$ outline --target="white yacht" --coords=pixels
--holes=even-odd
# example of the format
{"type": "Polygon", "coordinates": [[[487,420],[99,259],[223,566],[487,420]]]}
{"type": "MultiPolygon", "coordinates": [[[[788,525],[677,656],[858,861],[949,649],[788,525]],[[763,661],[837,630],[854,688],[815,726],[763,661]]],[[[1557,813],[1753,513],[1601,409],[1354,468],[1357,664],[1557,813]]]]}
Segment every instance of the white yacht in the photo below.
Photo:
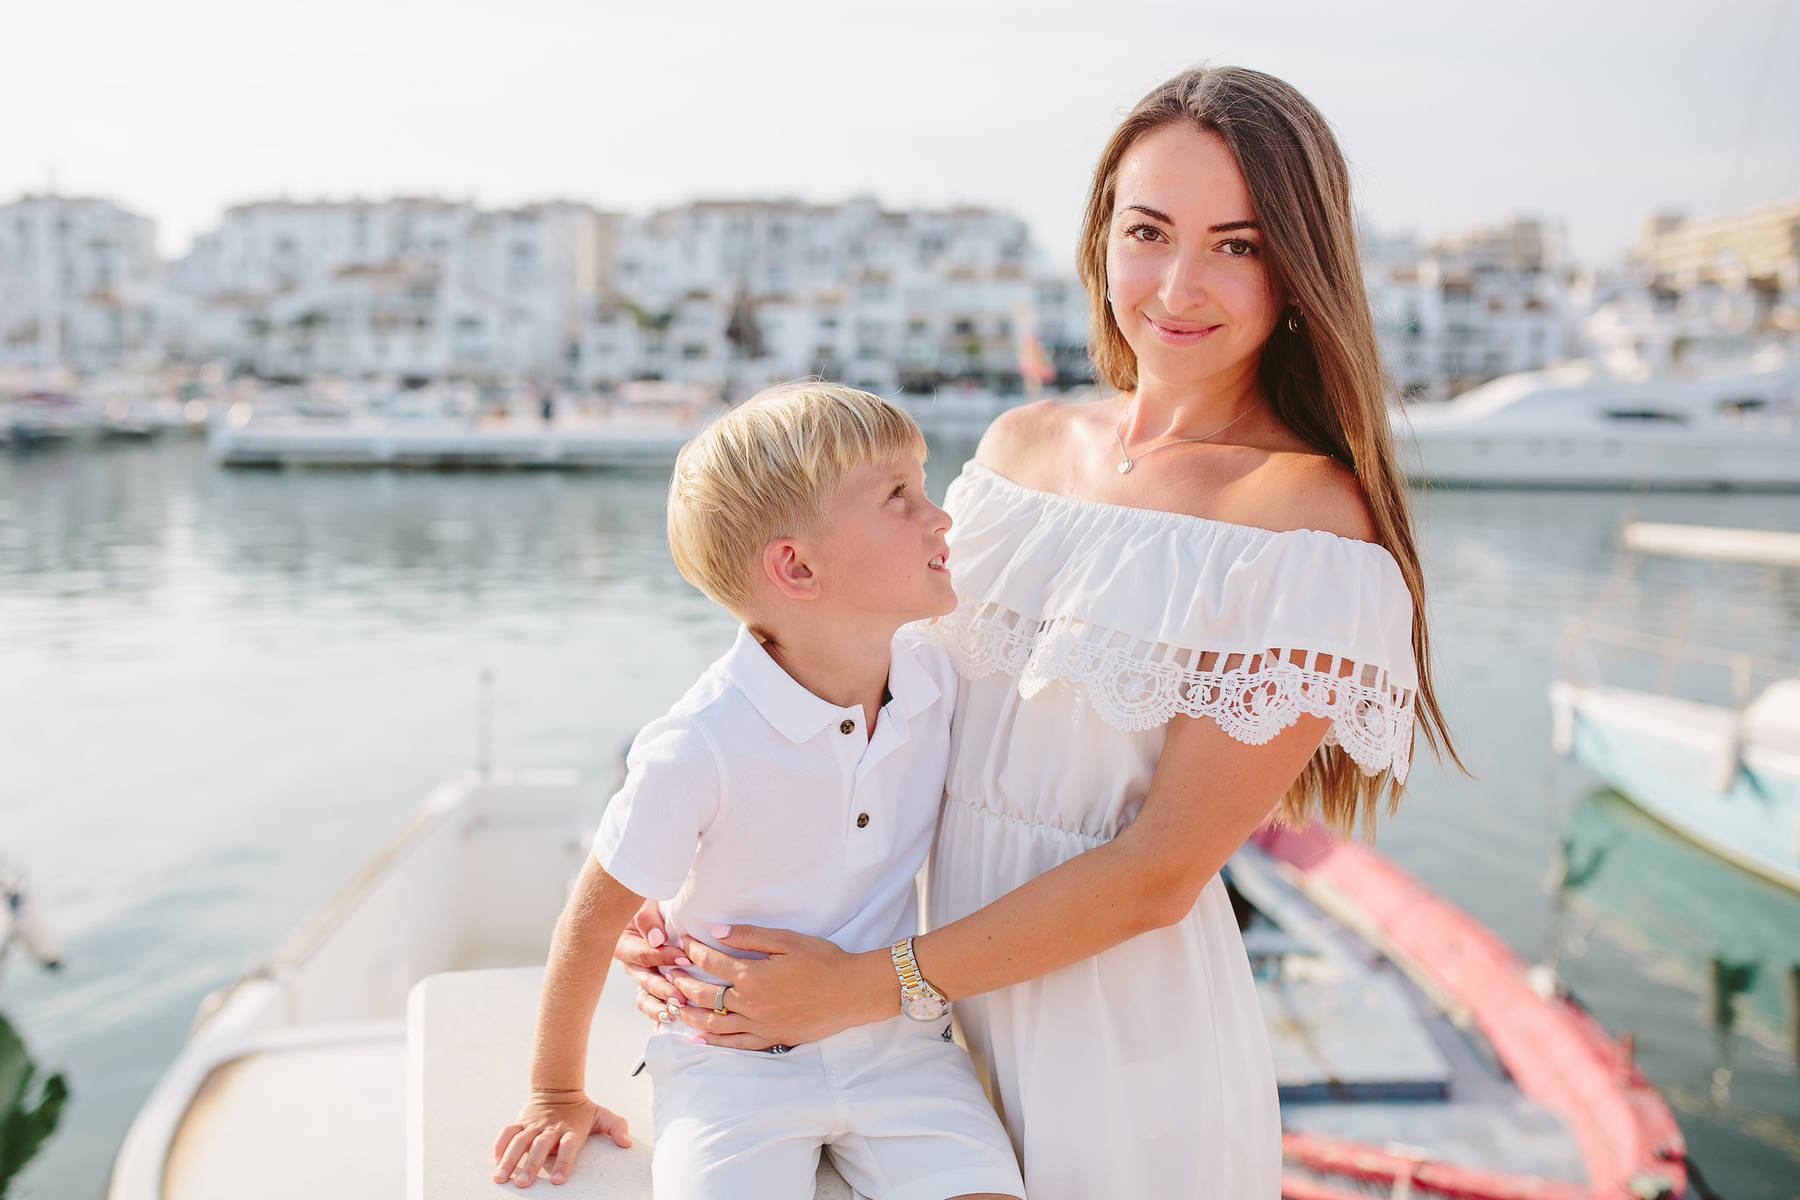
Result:
{"type": "Polygon", "coordinates": [[[1642,380],[1611,377],[1584,363],[1502,377],[1438,405],[1418,405],[1393,414],[1402,467],[1414,482],[1503,487],[1800,490],[1800,363],[1785,361],[1753,368],[1642,380]]]}

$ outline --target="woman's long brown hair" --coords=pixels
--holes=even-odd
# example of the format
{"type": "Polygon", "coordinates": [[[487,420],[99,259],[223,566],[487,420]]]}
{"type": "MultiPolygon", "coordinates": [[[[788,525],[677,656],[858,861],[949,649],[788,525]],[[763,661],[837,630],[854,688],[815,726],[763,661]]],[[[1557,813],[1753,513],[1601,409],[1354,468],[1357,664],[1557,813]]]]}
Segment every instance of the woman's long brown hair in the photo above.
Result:
{"type": "MultiPolygon", "coordinates": [[[[1408,490],[1398,471],[1386,401],[1387,389],[1362,276],[1346,163],[1328,124],[1312,104],[1286,82],[1253,69],[1199,67],[1177,75],[1142,98],[1112,134],[1097,164],[1085,214],[1078,264],[1091,301],[1089,352],[1100,379],[1124,392],[1137,387],[1137,359],[1115,322],[1107,298],[1106,253],[1120,162],[1140,136],[1164,125],[1183,124],[1214,132],[1226,143],[1247,186],[1261,227],[1272,283],[1297,311],[1299,331],[1290,330],[1284,315],[1263,347],[1258,380],[1275,416],[1313,447],[1353,469],[1369,505],[1378,542],[1395,557],[1413,599],[1412,646],[1417,665],[1416,724],[1435,753],[1462,768],[1432,686],[1422,571],[1413,533],[1408,490]]],[[[1349,834],[1360,817],[1369,836],[1383,794],[1391,815],[1404,789],[1388,771],[1370,778],[1337,746],[1323,746],[1281,801],[1282,818],[1304,824],[1316,807],[1328,825],[1349,834]]]]}

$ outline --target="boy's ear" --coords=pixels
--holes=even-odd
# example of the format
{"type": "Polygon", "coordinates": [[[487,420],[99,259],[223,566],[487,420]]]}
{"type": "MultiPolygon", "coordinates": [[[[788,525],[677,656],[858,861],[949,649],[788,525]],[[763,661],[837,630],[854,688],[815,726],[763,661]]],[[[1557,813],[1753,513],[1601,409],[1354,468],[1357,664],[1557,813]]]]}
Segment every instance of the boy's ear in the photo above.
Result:
{"type": "Polygon", "coordinates": [[[794,539],[784,538],[772,541],[763,549],[762,562],[764,573],[781,595],[789,599],[805,601],[816,598],[818,594],[818,579],[803,556],[800,544],[794,539]]]}

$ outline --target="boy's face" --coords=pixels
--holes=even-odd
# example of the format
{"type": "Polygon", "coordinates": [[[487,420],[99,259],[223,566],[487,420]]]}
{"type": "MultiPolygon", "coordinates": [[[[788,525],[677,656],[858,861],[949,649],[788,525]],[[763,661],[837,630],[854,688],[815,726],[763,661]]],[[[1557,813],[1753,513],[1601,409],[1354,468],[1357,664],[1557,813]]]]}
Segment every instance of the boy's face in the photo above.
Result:
{"type": "Polygon", "coordinates": [[[824,523],[807,541],[807,557],[817,577],[819,601],[830,606],[833,616],[894,625],[953,612],[957,602],[947,565],[945,534],[952,522],[948,514],[926,496],[923,463],[909,454],[883,462],[865,465],[849,475],[826,506],[824,523]]]}

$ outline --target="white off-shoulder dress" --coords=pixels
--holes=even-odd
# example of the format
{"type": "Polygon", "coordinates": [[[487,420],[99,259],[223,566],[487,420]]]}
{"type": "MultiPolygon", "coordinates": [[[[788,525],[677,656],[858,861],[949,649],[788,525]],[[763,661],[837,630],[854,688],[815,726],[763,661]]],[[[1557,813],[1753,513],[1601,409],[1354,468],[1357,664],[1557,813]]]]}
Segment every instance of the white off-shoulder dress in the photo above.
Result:
{"type": "MultiPolygon", "coordinates": [[[[961,676],[944,805],[930,871],[929,922],[938,926],[967,915],[1052,867],[1119,834],[1143,803],[1171,718],[1207,716],[1238,741],[1262,745],[1305,712],[1333,720],[1321,754],[1348,754],[1366,773],[1407,773],[1415,688],[1410,595],[1395,560],[1380,546],[1316,530],[1282,532],[1067,497],[1024,487],[973,461],[949,487],[951,565],[960,607],[935,625],[961,676]]],[[[1202,1196],[1233,1200],[1276,1200],[1280,1192],[1280,1122],[1271,1053],[1244,947],[1221,879],[1214,877],[1186,918],[1049,975],[955,1003],[969,1046],[986,1070],[1022,1164],[1030,1200],[1093,1200],[1129,1196],[1202,1196]]]]}

